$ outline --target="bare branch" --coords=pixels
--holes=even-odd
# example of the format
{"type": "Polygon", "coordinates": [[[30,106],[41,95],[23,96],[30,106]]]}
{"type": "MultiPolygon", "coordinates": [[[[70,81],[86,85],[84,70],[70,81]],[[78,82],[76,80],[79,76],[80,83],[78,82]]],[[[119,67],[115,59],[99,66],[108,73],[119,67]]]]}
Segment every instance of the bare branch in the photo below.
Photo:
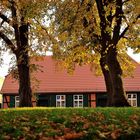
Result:
{"type": "Polygon", "coordinates": [[[14,44],[12,42],[5,34],[0,31],[0,38],[2,38],[8,46],[13,52],[14,54],[16,52],[16,48],[14,44]]]}
{"type": "Polygon", "coordinates": [[[128,31],[129,27],[129,24],[123,31],[120,35],[119,37],[119,41],[123,36],[124,38],[125,33],[128,31]]]}
{"type": "Polygon", "coordinates": [[[120,15],[123,15],[122,4],[122,0],[116,0],[116,14],[115,12],[116,18],[115,17],[116,22],[115,20],[116,23],[114,27],[113,34],[113,38],[112,39],[115,45],[116,44],[117,44],[119,40],[119,36],[122,22],[122,16],[120,15]]]}
{"type": "Polygon", "coordinates": [[[9,24],[11,23],[11,20],[5,16],[5,15],[0,12],[0,18],[4,21],[1,23],[5,22],[9,24]]]}
{"type": "Polygon", "coordinates": [[[122,3],[124,4],[125,3],[131,0],[124,0],[122,3]]]}
{"type": "Polygon", "coordinates": [[[140,15],[138,15],[135,20],[126,27],[120,35],[119,37],[119,41],[123,36],[124,38],[125,33],[129,30],[129,28],[135,24],[140,17],[140,15]]]}
{"type": "Polygon", "coordinates": [[[17,14],[16,2],[13,0],[9,0],[10,4],[11,2],[11,8],[10,6],[12,14],[13,26],[14,29],[16,42],[18,47],[20,47],[21,43],[20,42],[20,36],[19,25],[18,21],[17,14]]]}

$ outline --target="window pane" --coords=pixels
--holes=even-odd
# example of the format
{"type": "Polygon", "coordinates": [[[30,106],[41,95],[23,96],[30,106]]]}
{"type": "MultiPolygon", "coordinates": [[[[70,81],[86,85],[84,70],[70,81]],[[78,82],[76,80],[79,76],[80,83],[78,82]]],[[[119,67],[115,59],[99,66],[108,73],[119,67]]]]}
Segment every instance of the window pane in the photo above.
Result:
{"type": "Polygon", "coordinates": [[[136,94],[133,94],[133,98],[136,98],[136,94]]]}
{"type": "Polygon", "coordinates": [[[60,98],[59,94],[58,96],[57,94],[57,100],[61,99],[60,98]]]}
{"type": "Polygon", "coordinates": [[[83,99],[83,96],[81,95],[80,94],[79,99],[83,99]]]}
{"type": "Polygon", "coordinates": [[[19,96],[14,97],[17,99],[15,100],[19,100],[19,96]]]}
{"type": "Polygon", "coordinates": [[[83,102],[81,101],[79,101],[79,107],[82,107],[83,106],[83,102]]]}
{"type": "Polygon", "coordinates": [[[60,101],[57,101],[57,107],[60,107],[60,101]]]}
{"type": "Polygon", "coordinates": [[[128,98],[131,98],[131,94],[128,94],[128,98]]]}
{"type": "Polygon", "coordinates": [[[78,98],[77,94],[76,96],[75,94],[74,99],[77,100],[78,98]]]}
{"type": "Polygon", "coordinates": [[[131,100],[128,100],[128,101],[131,106],[131,100]]]}
{"type": "Polygon", "coordinates": [[[62,101],[61,104],[62,107],[65,107],[65,101],[62,101]]]}
{"type": "Polygon", "coordinates": [[[74,101],[75,104],[78,104],[78,101],[74,101]]]}
{"type": "Polygon", "coordinates": [[[64,98],[64,96],[61,96],[61,100],[65,99],[64,98]]]}
{"type": "Polygon", "coordinates": [[[15,96],[15,107],[19,107],[19,96],[15,96]]]}
{"type": "Polygon", "coordinates": [[[78,107],[78,101],[74,101],[74,107],[78,107]]]}
{"type": "Polygon", "coordinates": [[[19,107],[19,102],[16,102],[16,107],[19,107]]]}
{"type": "Polygon", "coordinates": [[[136,101],[137,100],[133,100],[132,105],[133,106],[137,106],[136,101]]]}

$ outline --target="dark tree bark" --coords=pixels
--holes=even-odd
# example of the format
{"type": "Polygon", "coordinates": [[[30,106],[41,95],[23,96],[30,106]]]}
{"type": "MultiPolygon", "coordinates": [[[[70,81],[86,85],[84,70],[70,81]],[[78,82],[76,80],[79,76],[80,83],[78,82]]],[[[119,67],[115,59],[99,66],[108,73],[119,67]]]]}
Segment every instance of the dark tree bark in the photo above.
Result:
{"type": "Polygon", "coordinates": [[[116,47],[113,47],[113,46],[109,48],[107,55],[107,62],[109,70],[109,74],[112,82],[112,96],[111,94],[112,98],[111,96],[112,100],[112,106],[120,107],[123,106],[130,106],[126,98],[126,94],[123,87],[122,74],[122,70],[119,63],[117,59],[117,54],[116,47]]]}
{"type": "MultiPolygon", "coordinates": [[[[30,86],[30,79],[29,70],[29,66],[28,66],[25,64],[18,64],[19,81],[19,96],[20,98],[19,107],[32,107],[32,99],[31,101],[32,97],[32,94],[30,86]]],[[[24,61],[25,63],[29,61],[27,60],[24,61]]]]}
{"type": "Polygon", "coordinates": [[[117,59],[117,52],[116,52],[114,47],[110,47],[107,54],[103,53],[102,54],[100,60],[100,64],[103,74],[105,81],[106,88],[107,92],[107,104],[105,105],[110,106],[120,107],[123,106],[130,106],[126,98],[126,94],[123,87],[122,74],[122,70],[117,59]],[[105,67],[107,66],[108,68],[105,67]]]}
{"type": "Polygon", "coordinates": [[[20,46],[17,47],[19,47],[17,52],[19,53],[16,54],[18,70],[19,78],[19,95],[20,99],[19,106],[22,107],[32,107],[32,94],[30,80],[30,76],[29,63],[28,46],[29,48],[28,43],[28,23],[24,23],[24,20],[23,22],[19,29],[20,37],[20,46]]]}
{"type": "Polygon", "coordinates": [[[106,87],[107,93],[107,101],[106,106],[113,106],[112,100],[114,99],[112,97],[113,91],[111,78],[109,72],[108,68],[107,70],[106,68],[106,64],[107,66],[106,61],[106,57],[103,55],[101,55],[100,62],[101,69],[104,77],[106,87]]]}

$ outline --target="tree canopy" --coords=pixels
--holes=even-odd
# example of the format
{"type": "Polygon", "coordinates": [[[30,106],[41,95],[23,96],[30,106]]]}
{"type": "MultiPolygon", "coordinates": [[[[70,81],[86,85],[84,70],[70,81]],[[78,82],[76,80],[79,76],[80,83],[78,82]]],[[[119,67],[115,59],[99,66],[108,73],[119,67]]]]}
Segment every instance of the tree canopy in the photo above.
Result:
{"type": "Polygon", "coordinates": [[[37,18],[39,22],[40,18],[42,23],[45,18],[45,15],[47,18],[47,14],[49,14],[51,6],[51,2],[53,2],[54,1],[44,0],[0,0],[0,24],[1,22],[0,29],[0,38],[3,42],[2,46],[1,44],[0,52],[10,50],[13,55],[14,53],[16,60],[16,64],[18,72],[19,84],[19,88],[20,106],[32,106],[32,92],[30,82],[30,57],[34,55],[36,52],[40,52],[42,50],[43,42],[45,42],[45,39],[43,35],[41,35],[41,28],[39,28],[37,20],[37,18]]]}
{"type": "Polygon", "coordinates": [[[78,0],[66,0],[62,1],[59,1],[56,6],[54,12],[55,18],[52,24],[52,31],[56,40],[57,40],[58,44],[53,46],[54,56],[58,59],[63,59],[66,63],[66,67],[70,65],[73,70],[74,64],[89,63],[93,62],[93,60],[97,60],[100,65],[105,79],[108,95],[113,98],[108,100],[112,101],[108,104],[115,106],[124,106],[129,104],[125,100],[125,93],[123,87],[123,83],[121,77],[123,73],[121,66],[125,65],[124,70],[128,69],[127,65],[129,68],[131,63],[127,53],[127,48],[132,47],[137,53],[139,50],[139,16],[139,0],[78,0]]]}
{"type": "MultiPolygon", "coordinates": [[[[59,1],[56,6],[56,10],[54,10],[55,19],[53,23],[52,24],[52,32],[54,32],[54,38],[57,38],[57,43],[58,41],[59,45],[54,44],[54,56],[55,54],[55,50],[57,54],[56,57],[57,57],[62,54],[61,58],[66,55],[65,59],[73,55],[72,52],[75,52],[79,50],[79,47],[83,48],[78,53],[78,58],[81,52],[83,55],[85,50],[85,55],[90,54],[94,55],[95,53],[100,55],[101,48],[100,44],[101,38],[101,32],[103,32],[100,26],[101,20],[99,16],[100,11],[98,12],[97,6],[97,2],[93,0],[82,0],[73,1],[69,0],[65,0],[63,1],[59,1]]],[[[136,51],[138,52],[139,48],[139,19],[138,21],[139,15],[139,11],[138,0],[134,0],[130,1],[128,0],[123,2],[122,3],[123,15],[121,16],[122,20],[120,24],[119,33],[120,35],[118,39],[117,48],[120,57],[121,53],[122,54],[126,56],[127,60],[128,58],[126,54],[127,50],[128,47],[132,47],[136,51]]],[[[117,38],[116,34],[115,33],[116,25],[115,21],[116,17],[115,13],[116,9],[116,1],[110,1],[106,2],[106,6],[104,0],[100,3],[104,3],[103,7],[105,14],[106,22],[110,22],[108,21],[109,15],[112,19],[110,25],[105,25],[108,26],[104,29],[107,34],[110,34],[111,39],[116,38],[117,38]],[[113,34],[114,32],[114,36],[113,38],[113,34]]],[[[124,56],[120,58],[121,60],[125,57],[124,56]]],[[[74,60],[75,59],[77,58],[72,56],[74,60]]],[[[83,60],[84,61],[86,59],[82,59],[81,61],[83,60]]],[[[93,59],[90,60],[93,61],[93,59]]],[[[107,47],[106,50],[107,52],[107,47]]]]}

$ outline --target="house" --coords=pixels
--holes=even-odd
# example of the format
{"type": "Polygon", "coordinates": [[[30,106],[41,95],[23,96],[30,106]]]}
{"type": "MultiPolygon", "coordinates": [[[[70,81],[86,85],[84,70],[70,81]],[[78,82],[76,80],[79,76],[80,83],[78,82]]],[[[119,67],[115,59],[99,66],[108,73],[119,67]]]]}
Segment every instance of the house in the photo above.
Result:
{"type": "MultiPolygon", "coordinates": [[[[106,90],[106,89],[103,76],[96,76],[94,71],[91,71],[89,65],[79,66],[78,65],[72,75],[68,74],[66,70],[62,70],[57,67],[56,65],[56,61],[51,58],[53,57],[49,56],[47,56],[42,60],[34,62],[40,67],[38,68],[42,70],[39,70],[32,73],[32,77],[35,77],[38,81],[39,82],[34,81],[34,84],[32,81],[32,88],[34,92],[34,89],[36,94],[37,100],[33,102],[34,106],[63,107],[90,107],[105,106],[107,97],[106,90]]],[[[124,87],[127,94],[128,99],[132,106],[140,106],[140,64],[136,63],[136,68],[134,72],[133,77],[127,77],[123,79],[124,83],[124,87]]],[[[1,91],[3,98],[3,102],[2,104],[3,108],[12,107],[17,107],[19,103],[18,90],[18,84],[17,80],[13,79],[11,75],[10,74],[5,77],[5,78],[1,91]]]]}

